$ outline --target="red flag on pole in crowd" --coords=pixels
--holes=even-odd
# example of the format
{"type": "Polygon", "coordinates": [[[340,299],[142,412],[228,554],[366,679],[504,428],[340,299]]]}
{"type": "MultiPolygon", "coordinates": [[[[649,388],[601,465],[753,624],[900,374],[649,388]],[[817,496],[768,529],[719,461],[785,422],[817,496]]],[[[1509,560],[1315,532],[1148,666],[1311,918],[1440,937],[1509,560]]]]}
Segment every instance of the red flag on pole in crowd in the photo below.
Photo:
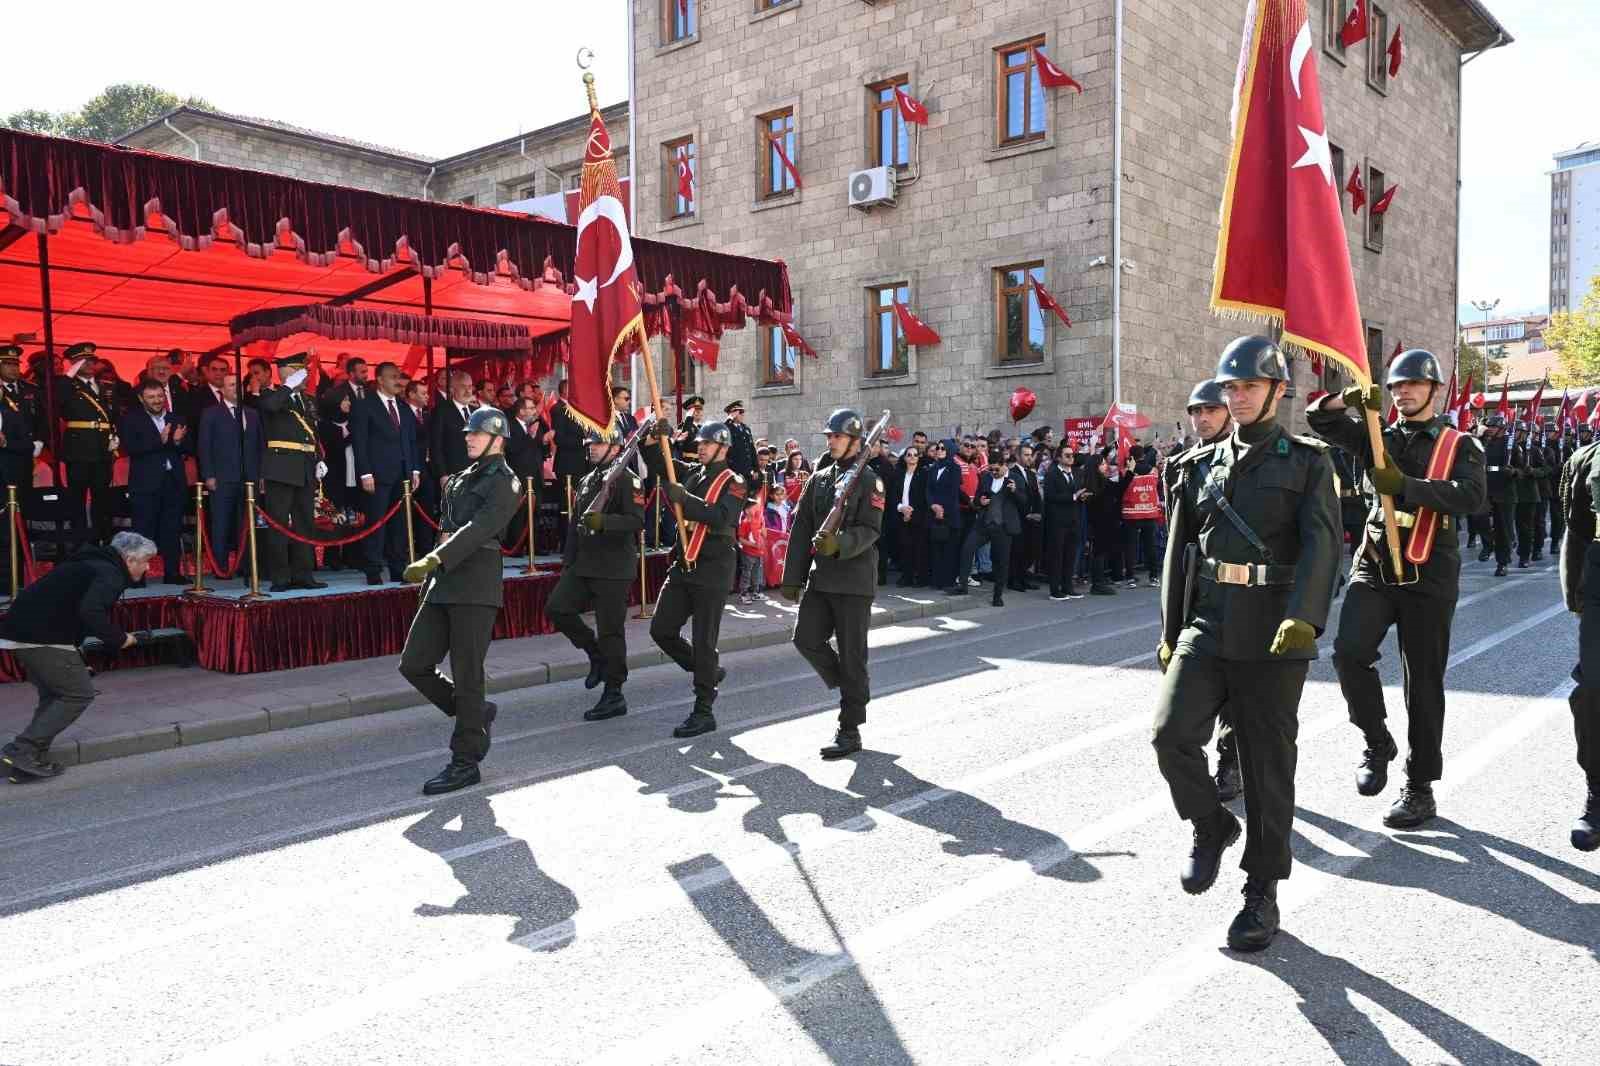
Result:
{"type": "Polygon", "coordinates": [[[1245,31],[1233,116],[1234,140],[1224,194],[1211,304],[1214,310],[1257,316],[1282,323],[1282,340],[1288,345],[1330,357],[1349,371],[1360,384],[1370,383],[1365,330],[1359,309],[1321,99],[1315,55],[1305,0],[1255,0],[1245,31]]]}
{"type": "Polygon", "coordinates": [[[1080,83],[1052,61],[1046,55],[1039,47],[1033,47],[1032,57],[1041,85],[1048,88],[1068,87],[1080,93],[1084,90],[1080,83]]]}
{"type": "Polygon", "coordinates": [[[1135,440],[1134,433],[1139,430],[1148,429],[1152,424],[1148,417],[1138,412],[1135,404],[1116,402],[1109,407],[1100,427],[1102,437],[1108,436],[1110,430],[1114,430],[1117,443],[1117,461],[1119,465],[1124,464],[1135,440]]]}
{"type": "Polygon", "coordinates": [[[1549,376],[1546,374],[1540,385],[1524,410],[1520,420],[1538,424],[1538,414],[1542,401],[1542,395],[1549,376]]]}
{"type": "Polygon", "coordinates": [[[1368,33],[1368,17],[1366,0],[1354,0],[1354,3],[1341,29],[1341,42],[1347,49],[1365,39],[1368,33]]]}
{"type": "Polygon", "coordinates": [[[1508,399],[1508,391],[1509,371],[1507,371],[1502,383],[1502,394],[1496,409],[1495,413],[1506,420],[1508,424],[1512,421],[1513,411],[1508,399]]]}
{"type": "Polygon", "coordinates": [[[1031,279],[1031,283],[1036,295],[1041,310],[1054,313],[1066,327],[1070,327],[1072,323],[1066,312],[1047,289],[1036,279],[1031,279]]]}
{"type": "Polygon", "coordinates": [[[1367,201],[1366,190],[1361,178],[1360,167],[1356,167],[1352,170],[1345,189],[1350,193],[1352,214],[1358,214],[1367,201]]]}
{"type": "Polygon", "coordinates": [[[1386,421],[1386,425],[1395,425],[1399,420],[1399,409],[1397,404],[1391,402],[1386,421]]]}
{"type": "Polygon", "coordinates": [[[800,175],[784,148],[785,136],[769,137],[769,142],[776,151],[782,164],[792,180],[796,189],[804,187],[800,175]]]}
{"type": "Polygon", "coordinates": [[[791,347],[795,348],[805,355],[814,359],[818,358],[818,354],[815,350],[798,332],[791,320],[780,320],[779,325],[786,343],[791,347]]]}
{"type": "Polygon", "coordinates": [[[1575,423],[1580,425],[1587,422],[1590,414],[1590,396],[1593,390],[1586,390],[1581,392],[1573,407],[1572,413],[1575,423]]]}
{"type": "Polygon", "coordinates": [[[583,426],[608,435],[613,431],[609,373],[612,363],[648,346],[627,220],[607,129],[594,101],[591,88],[591,125],[582,166],[573,278],[576,288],[571,307],[568,409],[583,426]]]}
{"type": "Polygon", "coordinates": [[[1563,388],[1562,397],[1556,420],[1557,429],[1562,432],[1566,431],[1572,416],[1571,407],[1571,399],[1567,389],[1563,388]]]}
{"type": "Polygon", "coordinates": [[[1457,405],[1457,379],[1456,372],[1453,368],[1448,384],[1444,405],[1437,412],[1454,423],[1457,405]]]}
{"type": "Polygon", "coordinates": [[[1402,29],[1398,24],[1386,50],[1389,58],[1388,75],[1392,78],[1397,76],[1402,64],[1404,56],[1404,46],[1402,29]]]}
{"type": "Polygon", "coordinates": [[[1382,195],[1373,204],[1370,212],[1374,215],[1384,215],[1389,208],[1400,186],[1398,184],[1388,186],[1382,195]]]}
{"type": "Polygon", "coordinates": [[[941,337],[934,329],[926,324],[899,301],[895,301],[893,307],[907,343],[914,346],[924,346],[940,343],[941,337]]]}
{"type": "Polygon", "coordinates": [[[924,126],[929,124],[929,113],[924,103],[908,94],[902,87],[896,85],[894,90],[897,106],[901,117],[905,122],[924,126]]]}
{"type": "Polygon", "coordinates": [[[1591,401],[1587,420],[1587,424],[1592,427],[1600,428],[1600,390],[1595,390],[1595,396],[1591,401]]]}
{"type": "Polygon", "coordinates": [[[692,203],[694,199],[693,190],[693,170],[685,148],[679,148],[677,155],[677,195],[686,201],[692,203]]]}
{"type": "Polygon", "coordinates": [[[1472,398],[1473,372],[1470,370],[1453,405],[1456,412],[1456,427],[1464,432],[1471,420],[1472,412],[1471,396],[1472,398]]]}
{"type": "Polygon", "coordinates": [[[1390,352],[1389,361],[1391,361],[1399,355],[1403,350],[1403,343],[1397,339],[1394,349],[1390,352]]]}
{"type": "Polygon", "coordinates": [[[684,349],[687,356],[712,370],[716,370],[720,347],[719,340],[707,332],[697,329],[686,330],[684,349]]]}

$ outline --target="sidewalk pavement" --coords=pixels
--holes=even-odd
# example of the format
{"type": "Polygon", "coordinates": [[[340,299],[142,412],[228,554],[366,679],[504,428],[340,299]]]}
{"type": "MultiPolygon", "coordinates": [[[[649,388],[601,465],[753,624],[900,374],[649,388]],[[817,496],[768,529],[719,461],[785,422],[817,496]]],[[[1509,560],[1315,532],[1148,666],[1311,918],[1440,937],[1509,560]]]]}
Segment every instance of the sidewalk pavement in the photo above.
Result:
{"type": "MultiPolygon", "coordinates": [[[[165,665],[96,674],[97,699],[73,726],[61,734],[51,747],[51,758],[69,766],[416,706],[422,699],[398,674],[398,655],[268,673],[233,675],[165,665]]],[[[559,634],[492,642],[486,662],[488,690],[495,693],[583,677],[588,659],[559,634]]],[[[731,601],[725,612],[719,644],[722,654],[788,642],[797,607],[782,601],[775,591],[748,608],[731,601]]],[[[987,607],[987,587],[956,599],[934,590],[880,588],[873,609],[873,627],[987,607]]],[[[0,686],[0,737],[9,740],[29,722],[36,700],[35,688],[25,682],[0,686]]],[[[649,638],[647,621],[633,620],[631,608],[627,634],[630,670],[668,661],[649,638]]]]}

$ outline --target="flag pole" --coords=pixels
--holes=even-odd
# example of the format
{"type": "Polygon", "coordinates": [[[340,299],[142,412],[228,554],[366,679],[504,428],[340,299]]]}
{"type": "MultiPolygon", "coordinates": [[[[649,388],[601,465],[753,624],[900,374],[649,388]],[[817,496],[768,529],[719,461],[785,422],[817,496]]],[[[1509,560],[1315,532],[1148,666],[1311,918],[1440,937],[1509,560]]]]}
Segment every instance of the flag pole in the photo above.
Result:
{"type": "MultiPolygon", "coordinates": [[[[1403,563],[1394,500],[1393,496],[1380,494],[1379,498],[1383,513],[1386,539],[1397,580],[1404,580],[1403,563]]],[[[1374,461],[1374,469],[1382,469],[1389,465],[1382,439],[1382,429],[1377,412],[1363,406],[1364,414],[1374,461]]]]}
{"type": "MultiPolygon", "coordinates": [[[[656,413],[658,420],[658,440],[664,461],[665,475],[670,484],[677,484],[675,465],[668,434],[660,423],[665,422],[666,416],[658,385],[653,358],[647,357],[639,360],[644,370],[646,382],[651,397],[651,409],[656,413]]],[[[681,504],[674,499],[671,504],[679,536],[683,536],[684,526],[684,518],[681,504]]]]}

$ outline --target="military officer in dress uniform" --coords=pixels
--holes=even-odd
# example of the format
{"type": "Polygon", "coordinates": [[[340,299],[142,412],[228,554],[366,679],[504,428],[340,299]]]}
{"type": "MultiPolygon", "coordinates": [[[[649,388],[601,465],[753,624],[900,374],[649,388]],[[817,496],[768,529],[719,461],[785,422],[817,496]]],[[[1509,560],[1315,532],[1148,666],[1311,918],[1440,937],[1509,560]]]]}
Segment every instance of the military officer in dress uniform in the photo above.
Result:
{"type": "Polygon", "coordinates": [[[860,729],[870,697],[868,666],[868,631],[877,582],[878,546],[885,502],[882,478],[869,466],[864,465],[847,501],[837,531],[822,531],[820,527],[834,506],[843,477],[867,459],[861,454],[862,416],[850,408],[835,410],[824,425],[832,464],[808,480],[795,513],[781,588],[782,597],[800,606],[791,641],[819,675],[828,689],[840,690],[839,726],[833,743],[820,749],[823,759],[836,759],[861,751],[860,729]],[[828,643],[831,636],[837,642],[837,652],[828,643]]]}
{"type": "Polygon", "coordinates": [[[629,591],[638,571],[637,539],[644,526],[644,489],[632,470],[624,470],[613,484],[603,507],[589,514],[619,447],[616,443],[591,430],[586,433],[590,469],[576,489],[571,527],[566,537],[562,571],[545,609],[550,623],[589,657],[589,668],[584,687],[591,689],[604,682],[601,700],[583,716],[588,721],[599,721],[628,713],[622,688],[628,674],[625,626],[629,591]],[[595,614],[595,630],[591,630],[580,615],[591,608],[595,614]]]}
{"type": "MultiPolygon", "coordinates": [[[[727,451],[732,438],[726,423],[711,423],[700,427],[696,446],[699,463],[676,462],[677,482],[660,482],[669,499],[683,507],[684,528],[679,531],[676,557],[661,588],[650,628],[651,637],[674,662],[694,676],[695,703],[689,717],[674,730],[673,736],[687,739],[716,729],[712,708],[725,671],[719,664],[717,644],[724,607],[735,576],[737,523],[747,500],[747,483],[727,466],[727,451]],[[681,629],[692,618],[692,644],[682,638],[681,629]]],[[[665,478],[665,460],[658,445],[642,448],[652,474],[665,478]]],[[[662,408],[646,442],[655,441],[666,414],[662,408]]]]}
{"type": "Polygon", "coordinates": [[[1444,674],[1449,655],[1451,626],[1459,592],[1460,559],[1455,517],[1480,510],[1487,494],[1483,450],[1476,438],[1457,433],[1436,411],[1437,394],[1445,384],[1437,358],[1425,349],[1410,349],[1390,361],[1385,384],[1401,417],[1383,431],[1386,466],[1374,467],[1368,427],[1345,412],[1382,409],[1379,387],[1350,386],[1337,396],[1323,396],[1306,411],[1313,433],[1364,462],[1373,493],[1393,496],[1404,549],[1403,573],[1396,575],[1387,547],[1382,507],[1375,495],[1340,619],[1333,659],[1352,723],[1362,730],[1366,746],[1355,775],[1357,791],[1364,796],[1378,796],[1387,785],[1388,765],[1399,753],[1387,726],[1382,684],[1375,668],[1388,629],[1396,627],[1405,680],[1408,738],[1405,787],[1383,819],[1390,828],[1415,828],[1436,815],[1432,784],[1442,776],[1442,735],[1445,710],[1444,674]]]}
{"type": "Polygon", "coordinates": [[[90,536],[78,538],[106,544],[110,536],[112,515],[111,480],[118,444],[114,426],[113,397],[103,391],[95,377],[99,361],[95,356],[96,346],[88,341],[69,346],[63,354],[67,374],[56,381],[55,407],[62,421],[61,457],[66,466],[66,498],[73,503],[73,529],[83,529],[85,497],[90,497],[90,536]]]}
{"type": "Polygon", "coordinates": [[[1566,608],[1579,615],[1579,661],[1571,673],[1578,686],[1568,696],[1573,717],[1578,762],[1587,780],[1587,803],[1569,834],[1572,846],[1587,853],[1600,848],[1600,541],[1600,519],[1600,441],[1582,444],[1564,464],[1558,488],[1567,530],[1560,559],[1561,584],[1566,608]]]}
{"type": "Polygon", "coordinates": [[[404,576],[408,582],[422,582],[418,608],[401,655],[399,671],[425,698],[454,720],[449,765],[422,786],[425,795],[445,794],[480,782],[479,764],[490,749],[490,730],[498,707],[485,698],[484,662],[503,597],[502,535],[521,501],[521,485],[504,459],[504,446],[509,429],[507,415],[492,406],[472,412],[464,429],[469,466],[447,478],[441,499],[440,541],[431,552],[407,566],[404,576]],[[452,675],[446,679],[436,667],[448,655],[452,675]]]}
{"type": "MultiPolygon", "coordinates": [[[[309,352],[301,352],[275,360],[282,385],[264,390],[258,402],[266,445],[261,468],[266,487],[264,505],[272,519],[303,537],[315,536],[314,502],[317,483],[327,474],[327,466],[319,457],[316,404],[305,392],[309,352]]],[[[328,587],[313,576],[315,557],[313,545],[291,540],[275,530],[268,533],[267,562],[272,592],[328,587]]]]}
{"type": "Polygon", "coordinates": [[[1487,496],[1491,519],[1492,545],[1487,538],[1478,559],[1486,562],[1492,551],[1497,563],[1493,576],[1505,578],[1511,558],[1511,548],[1515,535],[1515,500],[1512,487],[1511,452],[1507,441],[1505,418],[1499,415],[1490,415],[1483,420],[1480,439],[1484,450],[1487,496]]]}
{"type": "Polygon", "coordinates": [[[725,406],[726,426],[730,435],[727,463],[732,470],[748,483],[756,470],[758,457],[752,432],[744,422],[746,410],[743,400],[735,400],[725,406]]]}
{"type": "Polygon", "coordinates": [[[1228,930],[1228,946],[1241,951],[1262,950],[1278,931],[1277,881],[1289,875],[1299,699],[1331,602],[1342,554],[1333,469],[1322,441],[1289,434],[1274,417],[1288,376],[1282,353],[1267,337],[1239,337],[1222,352],[1217,374],[1237,429],[1219,443],[1197,445],[1173,460],[1185,468],[1179,476],[1196,484],[1172,510],[1162,589],[1163,638],[1156,651],[1164,673],[1155,713],[1153,744],[1179,816],[1194,823],[1192,851],[1179,879],[1185,891],[1196,895],[1212,887],[1224,852],[1241,835],[1238,820],[1220,803],[1203,751],[1221,707],[1230,706],[1244,779],[1248,833],[1241,866],[1246,870],[1245,904],[1228,930]],[[1185,545],[1199,547],[1193,574],[1181,575],[1185,545]],[[1184,596],[1185,577],[1194,582],[1192,597],[1184,596]]]}

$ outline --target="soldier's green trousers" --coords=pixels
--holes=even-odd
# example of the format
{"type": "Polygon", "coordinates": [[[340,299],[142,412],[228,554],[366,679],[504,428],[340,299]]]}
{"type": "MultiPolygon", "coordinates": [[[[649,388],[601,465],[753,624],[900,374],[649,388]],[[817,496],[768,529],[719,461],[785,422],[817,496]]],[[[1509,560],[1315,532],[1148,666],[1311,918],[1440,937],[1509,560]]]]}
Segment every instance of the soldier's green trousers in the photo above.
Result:
{"type": "Polygon", "coordinates": [[[870,700],[870,683],[868,669],[868,642],[872,597],[821,592],[807,588],[802,595],[791,642],[813,667],[827,688],[840,690],[841,707],[838,721],[842,727],[855,727],[865,723],[867,705],[870,700]],[[830,636],[838,644],[837,652],[829,643],[830,636]]]}
{"type": "Polygon", "coordinates": [[[1153,740],[1159,766],[1180,817],[1190,821],[1213,813],[1220,804],[1204,750],[1223,706],[1229,709],[1243,782],[1246,811],[1246,843],[1240,866],[1250,874],[1269,879],[1285,879],[1290,873],[1290,833],[1294,811],[1294,777],[1297,755],[1298,705],[1309,666],[1307,661],[1226,661],[1180,643],[1163,678],[1156,709],[1153,740]]]}
{"type": "Polygon", "coordinates": [[[478,763],[489,751],[490,738],[485,709],[485,660],[499,608],[479,605],[444,605],[425,603],[420,606],[409,631],[398,668],[404,677],[427,699],[455,721],[450,746],[452,754],[478,763]],[[436,667],[448,654],[452,676],[446,678],[436,667]]]}

